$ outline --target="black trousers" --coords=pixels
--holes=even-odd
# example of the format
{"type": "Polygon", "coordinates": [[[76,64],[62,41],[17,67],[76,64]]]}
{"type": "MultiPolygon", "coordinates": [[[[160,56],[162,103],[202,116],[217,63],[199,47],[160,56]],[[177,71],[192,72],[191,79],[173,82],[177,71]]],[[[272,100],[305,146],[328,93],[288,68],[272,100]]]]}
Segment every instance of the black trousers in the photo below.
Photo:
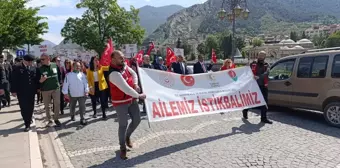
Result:
{"type": "Polygon", "coordinates": [[[108,99],[106,95],[106,90],[100,91],[99,88],[98,82],[95,82],[95,95],[91,95],[90,93],[90,95],[92,106],[94,113],[95,114],[97,114],[96,111],[97,113],[96,109],[97,101],[98,97],[100,99],[101,107],[103,114],[104,115],[106,115],[105,111],[108,105],[108,99]]]}
{"type": "MultiPolygon", "coordinates": [[[[264,100],[265,98],[266,103],[268,103],[268,88],[263,86],[259,86],[260,89],[262,94],[263,94],[264,100]]],[[[268,112],[267,106],[259,106],[261,107],[257,107],[261,110],[261,119],[267,119],[267,110],[268,112]]],[[[247,113],[249,109],[245,109],[244,111],[243,109],[243,113],[247,113]]]]}
{"type": "Polygon", "coordinates": [[[10,94],[10,84],[9,83],[5,83],[4,86],[4,90],[5,94],[4,92],[4,98],[2,99],[2,103],[5,107],[5,105],[10,105],[11,101],[10,94]]]}
{"type": "Polygon", "coordinates": [[[34,107],[35,93],[27,93],[23,94],[18,94],[17,97],[18,95],[19,106],[21,110],[21,114],[24,121],[26,127],[30,127],[31,122],[34,109],[34,107]]]}

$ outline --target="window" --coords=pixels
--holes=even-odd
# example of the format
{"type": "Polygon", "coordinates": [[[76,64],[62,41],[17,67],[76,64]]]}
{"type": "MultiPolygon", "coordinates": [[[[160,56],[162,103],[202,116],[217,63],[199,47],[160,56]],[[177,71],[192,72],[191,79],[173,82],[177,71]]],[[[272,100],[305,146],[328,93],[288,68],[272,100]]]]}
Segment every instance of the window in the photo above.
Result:
{"type": "Polygon", "coordinates": [[[340,78],[340,55],[336,55],[334,58],[332,69],[332,74],[330,75],[334,78],[340,78]]]}
{"type": "Polygon", "coordinates": [[[318,56],[316,57],[309,57],[301,58],[299,63],[297,75],[298,78],[324,78],[326,75],[328,60],[329,57],[327,56],[318,56]]]}
{"type": "Polygon", "coordinates": [[[309,76],[310,71],[312,63],[313,63],[313,59],[315,58],[311,57],[307,57],[305,58],[301,58],[299,63],[297,75],[298,78],[308,78],[309,76]]]}
{"type": "Polygon", "coordinates": [[[295,61],[295,59],[291,59],[289,60],[285,60],[281,62],[279,62],[273,65],[270,71],[269,75],[269,79],[274,80],[284,80],[290,78],[292,73],[295,61]]]}

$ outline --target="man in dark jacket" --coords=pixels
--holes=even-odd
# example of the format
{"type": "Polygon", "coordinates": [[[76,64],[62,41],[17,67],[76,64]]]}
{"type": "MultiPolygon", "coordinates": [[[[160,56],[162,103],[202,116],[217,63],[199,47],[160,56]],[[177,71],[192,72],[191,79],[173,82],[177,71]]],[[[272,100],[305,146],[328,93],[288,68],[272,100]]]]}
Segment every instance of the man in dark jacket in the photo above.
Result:
{"type": "Polygon", "coordinates": [[[203,56],[201,55],[199,55],[198,58],[198,62],[194,64],[193,69],[193,73],[196,74],[205,73],[211,70],[211,69],[213,65],[213,64],[206,65],[204,62],[203,56]]]}
{"type": "Polygon", "coordinates": [[[40,84],[39,82],[40,76],[39,70],[31,64],[33,63],[34,57],[30,55],[26,55],[22,64],[20,65],[15,66],[13,72],[11,82],[11,91],[12,95],[17,97],[19,102],[19,105],[21,110],[21,114],[23,118],[25,125],[25,131],[29,131],[33,113],[34,107],[34,101],[35,95],[39,90],[38,91],[40,84]]]}
{"type": "Polygon", "coordinates": [[[0,55],[0,64],[1,68],[5,71],[5,80],[2,81],[4,92],[5,92],[4,97],[2,100],[3,107],[4,106],[5,106],[9,107],[10,105],[11,100],[10,95],[10,81],[12,70],[12,66],[4,61],[4,56],[2,55],[0,55]]]}
{"type": "Polygon", "coordinates": [[[177,62],[172,63],[172,72],[179,74],[185,75],[189,74],[189,72],[183,56],[179,55],[177,58],[177,62]]]}
{"type": "MultiPolygon", "coordinates": [[[[250,64],[252,70],[254,74],[254,78],[256,79],[260,89],[267,104],[268,100],[268,82],[269,68],[269,64],[265,62],[266,52],[263,51],[259,52],[259,53],[257,61],[254,61],[254,62],[250,64]]],[[[265,123],[272,124],[272,121],[269,121],[267,118],[267,106],[262,106],[260,107],[261,111],[261,122],[265,123]]],[[[246,110],[243,110],[243,117],[246,119],[248,119],[248,109],[244,109],[246,110]]]]}

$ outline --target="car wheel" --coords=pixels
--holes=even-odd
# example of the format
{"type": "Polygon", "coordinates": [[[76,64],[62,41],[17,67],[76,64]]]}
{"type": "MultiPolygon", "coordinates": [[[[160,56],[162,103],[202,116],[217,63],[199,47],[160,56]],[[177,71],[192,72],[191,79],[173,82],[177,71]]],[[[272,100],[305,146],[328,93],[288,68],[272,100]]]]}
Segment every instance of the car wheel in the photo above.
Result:
{"type": "Polygon", "coordinates": [[[333,102],[331,103],[330,103],[325,107],[324,112],[324,117],[327,122],[331,125],[337,127],[339,127],[340,129],[340,102],[333,102]]]}

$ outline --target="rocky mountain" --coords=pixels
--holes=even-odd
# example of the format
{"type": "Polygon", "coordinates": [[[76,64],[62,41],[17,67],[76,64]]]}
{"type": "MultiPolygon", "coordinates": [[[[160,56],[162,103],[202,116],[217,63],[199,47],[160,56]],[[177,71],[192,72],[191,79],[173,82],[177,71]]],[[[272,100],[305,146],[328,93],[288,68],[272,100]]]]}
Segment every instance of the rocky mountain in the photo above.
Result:
{"type": "Polygon", "coordinates": [[[166,22],[166,19],[173,14],[183,9],[184,9],[184,7],[177,5],[169,5],[167,6],[157,7],[149,6],[145,6],[140,8],[139,11],[140,22],[141,26],[145,28],[146,30],[146,35],[148,35],[152,33],[153,31],[157,29],[157,27],[166,22]]]}
{"type": "MultiPolygon", "coordinates": [[[[248,8],[251,12],[247,20],[238,19],[236,22],[236,26],[239,31],[255,34],[276,30],[282,31],[284,29],[296,28],[296,24],[301,24],[313,22],[318,22],[321,18],[335,20],[340,17],[340,12],[338,12],[340,5],[340,0],[256,0],[248,0],[248,8]]],[[[163,44],[173,44],[178,38],[185,39],[190,42],[197,43],[203,40],[207,34],[210,34],[227,30],[231,30],[231,23],[226,20],[221,21],[218,17],[218,11],[220,11],[221,5],[223,0],[209,0],[203,4],[198,4],[182,10],[174,14],[167,19],[167,22],[158,27],[145,41],[154,40],[163,44]]],[[[310,25],[306,24],[305,26],[309,27],[310,25]]]]}

